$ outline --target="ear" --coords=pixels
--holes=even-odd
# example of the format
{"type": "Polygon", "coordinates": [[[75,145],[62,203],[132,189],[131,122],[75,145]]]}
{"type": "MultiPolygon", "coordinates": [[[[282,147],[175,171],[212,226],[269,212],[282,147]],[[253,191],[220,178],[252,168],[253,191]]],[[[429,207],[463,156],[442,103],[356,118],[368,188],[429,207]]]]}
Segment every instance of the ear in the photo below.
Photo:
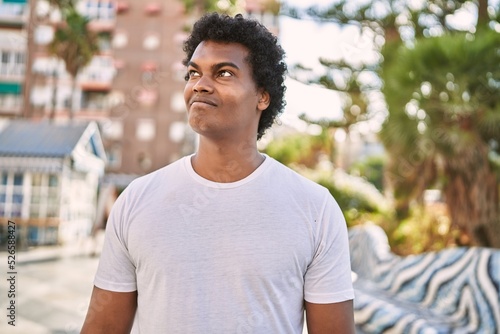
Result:
{"type": "Polygon", "coordinates": [[[268,108],[270,103],[270,94],[266,91],[262,91],[258,93],[259,97],[257,106],[257,110],[262,111],[268,108]]]}

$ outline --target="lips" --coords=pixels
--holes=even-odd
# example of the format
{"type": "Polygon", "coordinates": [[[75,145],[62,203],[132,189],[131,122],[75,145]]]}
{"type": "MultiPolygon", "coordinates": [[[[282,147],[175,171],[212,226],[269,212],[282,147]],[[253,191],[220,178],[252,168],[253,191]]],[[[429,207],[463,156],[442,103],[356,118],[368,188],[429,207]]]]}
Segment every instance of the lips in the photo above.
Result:
{"type": "Polygon", "coordinates": [[[206,104],[212,106],[217,106],[217,104],[212,100],[207,98],[199,97],[195,97],[190,100],[190,104],[191,106],[195,103],[199,103],[206,104]]]}

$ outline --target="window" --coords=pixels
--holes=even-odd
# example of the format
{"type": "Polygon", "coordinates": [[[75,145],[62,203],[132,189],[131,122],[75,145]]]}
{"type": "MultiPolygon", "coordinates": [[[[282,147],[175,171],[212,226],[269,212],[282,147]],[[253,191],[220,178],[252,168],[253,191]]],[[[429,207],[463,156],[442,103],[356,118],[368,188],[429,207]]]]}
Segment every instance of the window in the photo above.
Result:
{"type": "Polygon", "coordinates": [[[1,184],[2,186],[6,186],[8,181],[8,174],[6,173],[2,173],[2,179],[1,177],[2,182],[1,184]]]}
{"type": "Polygon", "coordinates": [[[158,34],[154,33],[147,33],[143,41],[143,48],[147,50],[157,50],[160,45],[160,37],[158,34]]]}
{"type": "Polygon", "coordinates": [[[170,129],[169,136],[172,141],[178,143],[182,141],[183,140],[185,136],[186,126],[184,122],[174,122],[170,125],[170,129]]]}
{"type": "Polygon", "coordinates": [[[53,40],[54,36],[54,30],[51,26],[47,25],[40,25],[35,28],[34,33],[34,40],[36,44],[41,45],[46,45],[50,43],[53,40]]]}
{"type": "Polygon", "coordinates": [[[16,52],[15,55],[15,59],[14,63],[18,65],[20,64],[24,64],[25,60],[25,56],[24,52],[16,52]]]}
{"type": "Polygon", "coordinates": [[[31,179],[31,189],[30,214],[30,218],[51,218],[59,216],[60,201],[59,190],[59,182],[60,184],[59,176],[55,174],[51,174],[33,173],[31,179]]]}
{"type": "Polygon", "coordinates": [[[23,202],[24,198],[23,191],[23,187],[24,175],[19,173],[7,172],[3,172],[1,177],[0,194],[0,216],[9,217],[21,217],[23,202]]]}
{"type": "Polygon", "coordinates": [[[112,47],[116,49],[120,49],[126,47],[128,43],[128,36],[126,32],[124,31],[116,31],[113,37],[112,42],[112,47]]]}
{"type": "Polygon", "coordinates": [[[25,4],[21,3],[15,3],[15,1],[9,1],[11,2],[3,1],[0,5],[0,15],[1,17],[14,18],[21,18],[27,7],[25,4]]]}
{"type": "Polygon", "coordinates": [[[23,182],[23,175],[21,174],[14,174],[14,186],[22,186],[23,182]]]}
{"type": "Polygon", "coordinates": [[[156,130],[155,121],[151,119],[139,119],[137,124],[136,131],[136,136],[138,140],[145,141],[150,141],[154,139],[156,130]]]}
{"type": "Polygon", "coordinates": [[[2,51],[1,62],[3,64],[8,64],[10,61],[10,53],[6,51],[2,51]]]}
{"type": "Polygon", "coordinates": [[[108,121],[102,125],[102,132],[105,139],[115,140],[119,140],[123,138],[123,129],[124,129],[122,121],[117,120],[113,121],[110,120],[108,121]]]}
{"type": "Polygon", "coordinates": [[[0,110],[10,110],[8,111],[16,110],[20,110],[22,106],[23,100],[23,99],[22,95],[18,94],[0,94],[0,110]]]}
{"type": "Polygon", "coordinates": [[[57,176],[55,175],[49,175],[49,187],[52,188],[56,188],[58,185],[58,180],[59,180],[57,176]]]}
{"type": "Polygon", "coordinates": [[[170,105],[171,109],[176,112],[180,112],[184,113],[186,110],[184,96],[183,92],[177,91],[179,92],[176,92],[172,95],[170,105]]]}
{"type": "Polygon", "coordinates": [[[108,94],[106,92],[94,91],[82,91],[82,110],[99,111],[107,111],[110,107],[108,98],[108,94]]]}
{"type": "Polygon", "coordinates": [[[111,50],[111,35],[107,32],[101,32],[98,36],[98,41],[99,49],[101,53],[108,52],[111,50]]]}
{"type": "Polygon", "coordinates": [[[92,20],[113,20],[115,17],[115,11],[114,6],[112,1],[108,0],[89,0],[85,1],[79,2],[78,7],[79,11],[85,16],[92,20]]]}
{"type": "Polygon", "coordinates": [[[0,75],[7,76],[13,76],[18,77],[24,75],[25,63],[24,65],[25,53],[24,51],[5,50],[1,50],[0,63],[0,75]]]}

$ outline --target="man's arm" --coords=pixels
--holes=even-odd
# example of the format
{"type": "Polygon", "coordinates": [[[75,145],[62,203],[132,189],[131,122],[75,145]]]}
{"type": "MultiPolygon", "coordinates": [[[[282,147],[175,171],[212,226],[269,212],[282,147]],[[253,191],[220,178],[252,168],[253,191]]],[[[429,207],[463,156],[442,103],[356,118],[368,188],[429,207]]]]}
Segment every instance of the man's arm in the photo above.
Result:
{"type": "Polygon", "coordinates": [[[354,334],[355,330],[353,312],[353,300],[349,300],[343,302],[327,304],[318,304],[305,302],[306,318],[308,334],[354,334]]]}
{"type": "Polygon", "coordinates": [[[82,329],[81,334],[121,334],[130,333],[134,319],[137,306],[137,291],[131,292],[115,292],[101,289],[94,286],[87,315],[82,329]]]}

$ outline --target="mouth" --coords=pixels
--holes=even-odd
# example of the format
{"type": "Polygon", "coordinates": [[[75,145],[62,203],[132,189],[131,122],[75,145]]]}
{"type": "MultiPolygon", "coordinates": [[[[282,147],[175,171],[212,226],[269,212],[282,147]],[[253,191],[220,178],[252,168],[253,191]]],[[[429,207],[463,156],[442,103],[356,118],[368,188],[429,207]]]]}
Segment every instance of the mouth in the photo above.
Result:
{"type": "Polygon", "coordinates": [[[217,106],[217,104],[213,101],[209,99],[206,98],[196,97],[192,99],[191,98],[190,105],[191,106],[195,104],[203,104],[213,106],[217,106]]]}

